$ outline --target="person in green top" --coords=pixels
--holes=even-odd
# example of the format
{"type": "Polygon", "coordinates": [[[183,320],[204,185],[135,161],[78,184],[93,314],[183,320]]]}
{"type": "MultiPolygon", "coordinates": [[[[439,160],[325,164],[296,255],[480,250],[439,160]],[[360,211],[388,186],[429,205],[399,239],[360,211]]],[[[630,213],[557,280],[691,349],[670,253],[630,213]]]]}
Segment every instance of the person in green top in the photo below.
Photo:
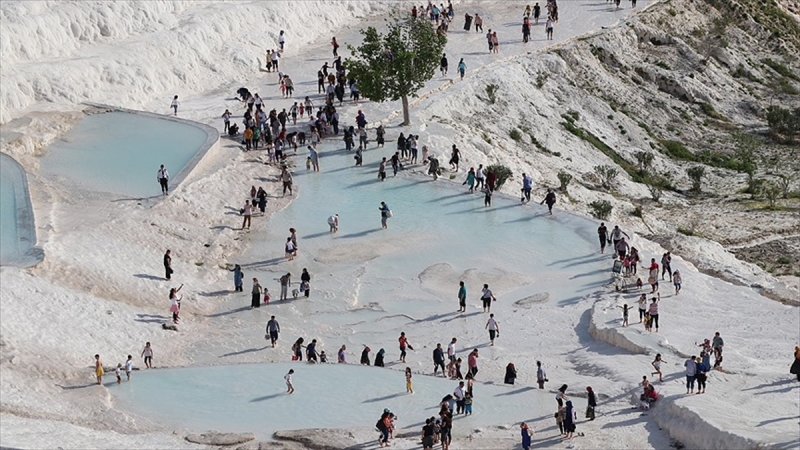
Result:
{"type": "Polygon", "coordinates": [[[459,304],[460,308],[459,308],[458,312],[466,312],[466,300],[467,294],[465,284],[463,281],[460,281],[459,284],[460,287],[458,293],[459,304]]]}

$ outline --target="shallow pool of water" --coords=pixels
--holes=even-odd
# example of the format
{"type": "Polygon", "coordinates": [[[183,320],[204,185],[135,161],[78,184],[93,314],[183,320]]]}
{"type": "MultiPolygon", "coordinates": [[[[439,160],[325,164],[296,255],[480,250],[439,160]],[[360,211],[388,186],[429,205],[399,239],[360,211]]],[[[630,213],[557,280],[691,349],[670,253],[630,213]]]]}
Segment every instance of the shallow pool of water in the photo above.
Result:
{"type": "Polygon", "coordinates": [[[170,189],[174,188],[194,165],[208,147],[209,133],[203,128],[187,123],[146,115],[121,112],[110,112],[88,115],[60,139],[49,146],[46,155],[42,160],[41,169],[43,174],[61,177],[66,182],[87,190],[112,193],[130,197],[141,198],[160,195],[161,191],[156,175],[160,165],[164,164],[171,176],[170,189]]]}
{"type": "MultiPolygon", "coordinates": [[[[403,432],[420,430],[426,417],[438,416],[439,402],[458,385],[455,381],[419,375],[413,377],[414,394],[406,394],[404,373],[399,371],[348,364],[310,364],[302,363],[257,364],[154,370],[133,372],[132,381],[109,387],[121,408],[144,415],[160,424],[197,431],[254,432],[259,439],[269,439],[275,431],[304,428],[372,428],[384,409],[388,408],[400,418],[396,426],[403,432]],[[287,395],[284,377],[290,368],[296,370],[293,379],[295,394],[287,395]]],[[[473,416],[456,418],[453,433],[455,437],[464,437],[480,426],[518,423],[547,417],[551,419],[556,406],[553,394],[528,387],[475,383],[473,416]]],[[[573,399],[578,409],[583,407],[582,399],[573,399]]]]}
{"type": "Polygon", "coordinates": [[[0,265],[29,266],[41,260],[41,253],[35,249],[36,236],[33,212],[27,184],[27,179],[24,169],[12,158],[4,154],[0,154],[0,265]]]}

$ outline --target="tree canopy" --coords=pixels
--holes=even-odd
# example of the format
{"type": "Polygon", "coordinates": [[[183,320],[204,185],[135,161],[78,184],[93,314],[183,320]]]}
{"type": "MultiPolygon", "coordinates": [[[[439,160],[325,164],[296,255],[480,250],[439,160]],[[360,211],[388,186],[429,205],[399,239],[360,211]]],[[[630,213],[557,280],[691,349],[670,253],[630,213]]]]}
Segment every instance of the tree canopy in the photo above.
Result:
{"type": "Polygon", "coordinates": [[[378,102],[402,100],[404,120],[403,125],[410,124],[408,97],[415,96],[428,80],[432,79],[439,67],[441,57],[447,41],[446,36],[437,33],[428,20],[421,20],[408,17],[396,17],[388,22],[387,34],[381,34],[374,26],[361,31],[363,42],[357,47],[348,44],[352,57],[345,60],[349,75],[354,78],[360,91],[371,100],[378,102]]]}

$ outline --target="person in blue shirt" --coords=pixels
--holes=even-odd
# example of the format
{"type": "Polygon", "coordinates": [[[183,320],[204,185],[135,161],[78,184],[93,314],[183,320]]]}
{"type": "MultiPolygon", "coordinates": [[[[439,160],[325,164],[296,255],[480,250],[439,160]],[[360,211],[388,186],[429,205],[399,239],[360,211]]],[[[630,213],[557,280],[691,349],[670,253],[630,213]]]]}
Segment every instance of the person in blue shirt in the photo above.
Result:
{"type": "Polygon", "coordinates": [[[523,186],[521,190],[522,191],[521,202],[525,203],[530,202],[531,193],[532,187],[532,180],[530,176],[524,173],[523,172],[522,177],[523,186]]]}
{"type": "Polygon", "coordinates": [[[391,215],[391,212],[388,206],[385,202],[381,202],[381,207],[380,205],[379,210],[381,213],[381,222],[383,230],[388,228],[387,222],[389,217],[390,219],[391,215]]]}
{"type": "Polygon", "coordinates": [[[461,58],[458,65],[458,71],[460,75],[460,78],[463,80],[465,74],[466,68],[463,58],[461,58]]]}

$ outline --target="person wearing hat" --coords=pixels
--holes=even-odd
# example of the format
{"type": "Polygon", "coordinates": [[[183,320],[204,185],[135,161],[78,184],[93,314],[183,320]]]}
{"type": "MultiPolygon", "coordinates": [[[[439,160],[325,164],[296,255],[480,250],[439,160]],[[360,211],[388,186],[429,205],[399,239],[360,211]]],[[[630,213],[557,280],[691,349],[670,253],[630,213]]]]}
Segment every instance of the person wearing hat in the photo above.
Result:
{"type": "Polygon", "coordinates": [[[262,292],[262,288],[259,283],[257,278],[253,278],[253,284],[251,302],[251,308],[256,308],[260,307],[260,297],[262,292]]]}

